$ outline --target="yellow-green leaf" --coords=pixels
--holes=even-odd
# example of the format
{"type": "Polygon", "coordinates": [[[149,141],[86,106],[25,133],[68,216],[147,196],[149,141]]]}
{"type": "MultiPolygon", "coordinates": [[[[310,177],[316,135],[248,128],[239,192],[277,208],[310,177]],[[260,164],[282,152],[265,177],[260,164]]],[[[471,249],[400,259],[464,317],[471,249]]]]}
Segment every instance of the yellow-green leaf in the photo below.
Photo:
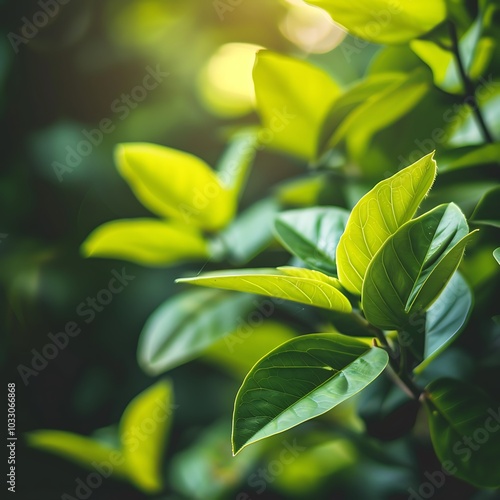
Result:
{"type": "Polygon", "coordinates": [[[351,292],[360,294],[366,270],[373,257],[388,237],[395,233],[399,227],[412,218],[421,202],[431,187],[436,175],[437,167],[431,153],[389,178],[379,183],[360,200],[353,209],[347,223],[345,232],[340,239],[337,249],[337,268],[340,281],[344,287],[351,292]]]}
{"type": "Polygon", "coordinates": [[[355,36],[378,44],[397,44],[407,42],[428,32],[445,20],[447,12],[445,0],[359,0],[355,2],[348,0],[306,0],[307,3],[321,7],[329,13],[334,21],[344,27],[355,36]]]}
{"type": "Polygon", "coordinates": [[[171,222],[153,219],[126,219],[108,222],[95,229],[87,238],[82,245],[82,253],[87,257],[95,257],[118,258],[144,265],[168,265],[179,261],[204,259],[209,256],[209,249],[206,241],[197,229],[177,222],[171,222]]]}
{"type": "Polygon", "coordinates": [[[178,279],[177,282],[183,282],[201,286],[251,293],[283,299],[323,308],[334,310],[341,312],[350,313],[352,309],[350,302],[337,288],[337,280],[318,272],[292,268],[280,268],[276,269],[253,269],[220,271],[211,273],[207,273],[191,278],[178,279]]]}
{"type": "Polygon", "coordinates": [[[234,194],[224,187],[212,169],[202,160],[188,153],[157,145],[145,143],[120,144],[116,151],[116,162],[119,172],[127,182],[140,202],[158,216],[175,218],[186,224],[192,224],[207,230],[217,230],[225,226],[233,217],[236,209],[236,200],[234,194]]]}
{"type": "Polygon", "coordinates": [[[323,120],[335,99],[340,93],[340,88],[325,72],[307,62],[281,55],[268,51],[262,51],[258,53],[253,75],[256,90],[257,108],[264,127],[259,134],[260,141],[265,145],[308,160],[316,157],[317,141],[323,120]]]}
{"type": "Polygon", "coordinates": [[[127,465],[129,478],[145,492],[156,492],[161,490],[163,481],[161,467],[163,454],[170,426],[173,406],[173,392],[170,382],[162,380],[141,393],[129,403],[122,416],[120,423],[120,435],[124,457],[127,465]]]}

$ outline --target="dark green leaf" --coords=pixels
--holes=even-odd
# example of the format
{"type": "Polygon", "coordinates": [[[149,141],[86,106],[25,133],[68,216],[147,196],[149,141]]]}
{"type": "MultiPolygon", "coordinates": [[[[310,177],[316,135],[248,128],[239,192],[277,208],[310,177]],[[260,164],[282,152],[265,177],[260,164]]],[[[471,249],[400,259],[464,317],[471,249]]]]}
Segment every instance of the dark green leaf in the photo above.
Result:
{"type": "Polygon", "coordinates": [[[499,206],[500,190],[500,186],[497,186],[486,193],[479,202],[475,210],[470,219],[471,222],[482,225],[489,225],[495,227],[500,228],[500,211],[499,206]]]}
{"type": "Polygon", "coordinates": [[[400,329],[413,330],[410,319],[426,310],[439,295],[453,275],[460,262],[470,236],[465,218],[459,208],[453,204],[445,204],[407,223],[385,242],[368,267],[362,291],[362,304],[367,320],[374,325],[383,329],[400,329]]]}
{"type": "Polygon", "coordinates": [[[280,213],[275,220],[275,227],[276,233],[282,244],[291,252],[313,268],[331,275],[336,274],[336,250],[339,240],[345,229],[349,212],[343,209],[334,207],[314,207],[305,209],[288,211],[280,213]]]}
{"type": "Polygon", "coordinates": [[[233,452],[237,453],[245,446],[284,431],[324,413],[356,394],[378,377],[388,363],[388,355],[384,350],[370,346],[370,341],[353,338],[338,334],[313,334],[296,338],[283,344],[269,353],[255,365],[245,379],[237,395],[233,419],[233,452]]]}
{"type": "Polygon", "coordinates": [[[428,385],[426,389],[427,393],[426,406],[428,413],[431,436],[435,451],[442,463],[446,465],[446,469],[455,475],[479,487],[500,487],[500,405],[474,386],[453,379],[441,378],[428,385]]]}

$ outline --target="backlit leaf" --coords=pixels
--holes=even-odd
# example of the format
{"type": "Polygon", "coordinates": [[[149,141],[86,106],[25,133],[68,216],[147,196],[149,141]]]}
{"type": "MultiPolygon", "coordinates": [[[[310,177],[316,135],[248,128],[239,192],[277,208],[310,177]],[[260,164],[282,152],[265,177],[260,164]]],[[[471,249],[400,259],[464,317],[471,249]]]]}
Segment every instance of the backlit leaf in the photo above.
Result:
{"type": "Polygon", "coordinates": [[[343,286],[352,293],[360,293],[364,277],[368,266],[373,257],[388,237],[396,232],[400,226],[412,218],[421,202],[431,187],[436,175],[437,166],[431,153],[389,178],[380,182],[359,201],[352,211],[347,223],[345,231],[340,240],[337,250],[337,266],[339,278],[343,286]]]}
{"type": "Polygon", "coordinates": [[[411,0],[360,0],[354,3],[348,0],[305,0],[310,4],[318,6],[326,10],[331,16],[334,21],[344,27],[354,35],[374,43],[385,44],[395,44],[404,43],[429,31],[446,19],[446,2],[442,0],[422,0],[418,2],[411,0]]]}
{"type": "Polygon", "coordinates": [[[348,299],[339,291],[337,281],[321,273],[298,268],[283,268],[273,269],[264,269],[228,270],[202,274],[195,277],[176,280],[177,282],[244,292],[279,298],[318,307],[349,313],[352,309],[348,299]]]}
{"type": "Polygon", "coordinates": [[[140,264],[154,266],[167,265],[181,261],[207,259],[210,254],[209,246],[199,231],[195,228],[176,222],[153,219],[126,219],[108,222],[95,229],[87,238],[82,245],[82,252],[85,257],[119,258],[140,264]]]}
{"type": "Polygon", "coordinates": [[[259,139],[263,144],[307,160],[316,158],[317,139],[322,122],[333,101],[340,93],[340,88],[325,72],[307,62],[281,55],[268,51],[260,51],[257,56],[253,77],[255,85],[258,112],[264,127],[259,134],[259,139]]]}
{"type": "Polygon", "coordinates": [[[157,145],[145,143],[129,143],[119,145],[116,150],[116,162],[118,170],[129,185],[140,202],[158,216],[175,218],[186,224],[192,224],[207,230],[217,230],[226,225],[234,215],[236,207],[236,200],[232,193],[222,185],[215,173],[204,161],[188,153],[157,145]]]}

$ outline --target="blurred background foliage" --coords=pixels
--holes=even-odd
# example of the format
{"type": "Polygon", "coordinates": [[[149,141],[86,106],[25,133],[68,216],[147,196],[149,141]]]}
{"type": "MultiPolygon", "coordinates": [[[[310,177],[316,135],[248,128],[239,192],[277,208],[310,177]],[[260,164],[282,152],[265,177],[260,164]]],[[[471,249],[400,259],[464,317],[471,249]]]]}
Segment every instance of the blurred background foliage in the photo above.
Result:
{"type": "MultiPolygon", "coordinates": [[[[350,208],[375,181],[388,176],[434,148],[441,174],[427,203],[429,207],[445,201],[456,201],[469,217],[480,198],[498,181],[498,147],[467,162],[465,153],[473,156],[482,139],[465,106],[456,122],[443,124],[443,113],[464,100],[454,93],[456,82],[447,79],[447,93],[435,86],[446,79],[416,57],[416,51],[425,62],[425,46],[383,48],[346,35],[324,12],[294,0],[223,2],[207,0],[70,0],[32,39],[13,48],[7,34],[20,32],[24,17],[31,19],[40,8],[38,1],[0,1],[0,115],[2,124],[0,206],[0,272],[4,367],[9,379],[17,382],[17,432],[52,428],[85,435],[118,423],[128,403],[155,381],[141,370],[136,359],[138,336],[151,312],[179,289],[172,281],[186,272],[196,274],[206,263],[169,269],[149,268],[116,260],[82,259],[79,246],[96,226],[118,218],[150,216],[114,168],[113,149],[120,142],[151,142],[187,151],[214,165],[224,150],[227,138],[236,127],[258,124],[251,73],[257,49],[265,48],[312,62],[331,75],[343,89],[367,75],[375,76],[391,67],[416,76],[409,84],[415,98],[396,114],[389,129],[374,125],[372,134],[335,151],[315,162],[309,157],[280,155],[266,147],[259,152],[240,205],[243,210],[298,176],[306,176],[308,189],[292,185],[280,195],[285,205],[336,205],[350,208]],[[63,331],[68,321],[77,321],[83,331],[25,386],[19,378],[18,364],[30,365],[33,355],[49,342],[48,334],[63,331]],[[78,311],[78,306],[107,286],[112,272],[124,269],[135,279],[86,325],[78,311]],[[105,119],[112,120],[113,130],[71,169],[58,175],[53,162],[62,162],[105,119]],[[144,99],[117,109],[116,101],[142,83],[150,67],[169,74],[144,99]],[[450,140],[418,144],[444,126],[450,140]]],[[[410,439],[361,441],[357,432],[363,425],[348,403],[318,422],[305,424],[290,435],[308,450],[262,489],[248,478],[278,458],[283,446],[281,436],[234,459],[230,457],[229,422],[234,396],[250,361],[269,349],[255,341],[263,352],[243,353],[244,364],[220,360],[222,349],[170,372],[176,406],[162,472],[167,489],[153,498],[248,498],[293,498],[362,498],[406,498],[408,485],[418,485],[420,472],[441,469],[418,424],[410,451],[410,439]]],[[[484,227],[480,246],[471,249],[464,272],[475,292],[477,305],[469,329],[440,362],[460,369],[459,378],[471,375],[476,383],[498,395],[499,327],[488,318],[499,314],[498,304],[488,299],[500,292],[491,251],[498,245],[497,228],[484,227]],[[482,360],[472,369],[470,355],[482,360]]],[[[77,477],[85,478],[88,471],[64,459],[19,443],[17,476],[20,499],[59,499],[64,491],[73,496],[77,477]]],[[[139,485],[112,477],[91,493],[94,499],[131,499],[150,498],[139,485]]],[[[499,78],[498,11],[490,25],[492,42],[480,74],[499,78]]],[[[485,98],[486,115],[497,139],[500,135],[500,99],[498,89],[485,98]]],[[[475,488],[450,478],[442,498],[470,498],[475,488]]],[[[266,255],[265,265],[284,264],[287,253],[274,246],[266,255]]],[[[271,327],[281,341],[295,334],[289,325],[271,327]]],[[[371,423],[373,436],[384,438],[376,415],[371,423]]],[[[472,19],[478,14],[476,1],[463,4],[472,19]]],[[[380,115],[369,109],[359,120],[369,122],[380,115]]],[[[266,340],[266,324],[255,334],[266,340]]],[[[296,316],[307,317],[301,308],[291,308],[296,316]]],[[[486,493],[473,498],[494,498],[486,493]]],[[[305,330],[297,319],[296,330],[305,330]]],[[[398,417],[389,425],[399,426],[398,417]]]]}

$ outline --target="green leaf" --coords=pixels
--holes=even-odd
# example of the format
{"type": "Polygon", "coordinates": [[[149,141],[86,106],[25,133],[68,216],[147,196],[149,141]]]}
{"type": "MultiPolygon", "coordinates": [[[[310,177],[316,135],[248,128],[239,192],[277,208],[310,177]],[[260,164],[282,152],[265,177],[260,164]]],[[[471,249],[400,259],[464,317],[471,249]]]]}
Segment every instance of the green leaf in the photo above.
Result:
{"type": "Polygon", "coordinates": [[[306,0],[307,3],[321,7],[329,13],[334,21],[344,27],[355,36],[379,44],[398,44],[407,42],[428,32],[445,20],[447,12],[445,0],[422,0],[417,3],[410,0],[395,2],[391,0],[360,0],[355,3],[348,0],[306,0]]]}
{"type": "Polygon", "coordinates": [[[196,290],[180,294],[169,299],[156,309],[148,319],[141,333],[138,348],[138,361],[143,370],[152,375],[157,375],[195,358],[211,345],[235,330],[242,319],[252,311],[257,303],[255,296],[244,294],[233,294],[217,290],[196,290]]]}
{"type": "Polygon", "coordinates": [[[462,258],[465,247],[473,233],[468,234],[468,227],[464,216],[458,207],[452,203],[439,206],[416,219],[407,223],[386,241],[369,265],[362,290],[362,305],[367,321],[380,328],[388,330],[395,329],[412,331],[411,318],[419,315],[429,307],[439,295],[453,275],[462,258]]]}
{"type": "Polygon", "coordinates": [[[120,421],[120,434],[124,459],[127,465],[129,478],[143,491],[153,493],[160,491],[163,485],[162,460],[172,418],[173,406],[173,392],[170,382],[162,380],[147,389],[134,398],[127,406],[120,421]],[[137,436],[137,429],[141,429],[140,440],[137,436]]]}
{"type": "Polygon", "coordinates": [[[222,184],[217,176],[205,162],[191,154],[158,145],[143,143],[120,144],[116,150],[115,160],[119,172],[129,185],[140,202],[154,213],[162,217],[170,217],[181,221],[185,224],[191,224],[212,231],[224,227],[233,218],[236,208],[236,199],[233,192],[222,184]]]}
{"type": "Polygon", "coordinates": [[[492,227],[500,228],[500,213],[499,208],[500,186],[496,186],[496,187],[488,191],[481,199],[475,209],[470,219],[474,224],[494,226],[492,227]]]}
{"type": "Polygon", "coordinates": [[[281,243],[293,254],[315,269],[331,275],[336,274],[336,249],[340,238],[345,229],[349,212],[343,209],[334,207],[315,207],[311,208],[286,211],[279,214],[275,220],[275,232],[281,243]]]}
{"type": "Polygon", "coordinates": [[[232,137],[227,148],[225,150],[216,167],[217,176],[222,185],[236,197],[240,195],[248,176],[250,168],[253,163],[256,153],[258,143],[257,134],[254,130],[245,130],[237,133],[232,137]]]}
{"type": "Polygon", "coordinates": [[[327,180],[325,175],[317,175],[300,178],[286,182],[279,186],[277,192],[277,196],[279,200],[283,205],[294,206],[301,206],[308,207],[317,203],[322,191],[324,190],[327,180]]]}
{"type": "MultiPolygon", "coordinates": [[[[426,72],[420,68],[407,75],[403,75],[403,79],[398,75],[394,76],[392,83],[386,85],[382,90],[367,97],[346,117],[335,131],[329,142],[329,147],[334,147],[341,141],[345,141],[350,156],[358,160],[362,159],[371,144],[373,136],[378,132],[385,129],[409,113],[420,102],[430,89],[430,84],[426,72]]],[[[371,78],[379,83],[383,75],[377,75],[371,78]]]]}
{"type": "Polygon", "coordinates": [[[428,414],[431,437],[436,454],[442,463],[447,465],[447,469],[458,477],[479,487],[487,488],[500,486],[500,455],[498,451],[500,447],[500,405],[474,386],[453,379],[443,378],[433,382],[426,387],[427,394],[426,407],[428,414]]]}
{"type": "Polygon", "coordinates": [[[267,269],[228,270],[202,274],[196,277],[179,279],[176,282],[237,291],[258,294],[292,301],[323,308],[349,313],[353,310],[349,301],[339,290],[339,284],[336,280],[316,271],[285,267],[286,268],[267,269]]]}
{"type": "Polygon", "coordinates": [[[473,304],[473,299],[471,291],[468,285],[459,272],[456,272],[452,277],[441,294],[428,310],[425,317],[425,339],[423,356],[423,360],[414,370],[415,373],[420,373],[456,339],[466,324],[470,315],[473,304]]]}
{"type": "MultiPolygon", "coordinates": [[[[120,453],[120,449],[100,442],[94,438],[80,435],[65,431],[53,430],[37,430],[25,434],[26,441],[29,446],[49,452],[62,457],[87,469],[92,469],[92,462],[110,462],[110,458],[113,453],[120,453]]],[[[126,464],[119,460],[113,464],[113,475],[117,478],[126,478],[128,474],[128,470],[126,464]]]]}
{"type": "MultiPolygon", "coordinates": [[[[450,48],[441,47],[429,40],[414,40],[409,44],[413,51],[431,68],[436,86],[448,92],[461,95],[465,92],[462,80],[456,62],[455,56],[450,48]]],[[[461,38],[459,42],[459,49],[464,68],[469,77],[474,80],[483,74],[491,59],[495,46],[494,39],[482,36],[483,32],[483,20],[486,13],[484,9],[480,9],[480,15],[461,38]]]]}
{"type": "Polygon", "coordinates": [[[279,205],[275,199],[271,198],[267,198],[253,204],[243,212],[226,228],[218,235],[222,241],[224,246],[227,250],[227,257],[232,263],[239,264],[246,263],[258,254],[270,244],[273,239],[272,222],[279,209],[279,205]]]}
{"type": "Polygon", "coordinates": [[[164,449],[171,422],[173,395],[171,384],[163,379],[147,389],[134,398],[127,406],[121,418],[119,432],[119,446],[114,446],[100,442],[96,437],[87,437],[63,431],[41,430],[25,434],[28,445],[57,454],[90,470],[95,470],[94,462],[108,464],[114,477],[130,481],[144,492],[153,493],[161,491],[163,482],[161,468],[164,449]],[[142,431],[138,436],[138,429],[142,431]]]}
{"type": "Polygon", "coordinates": [[[493,255],[499,265],[500,263],[500,247],[498,248],[497,248],[493,251],[493,255]]]}
{"type": "Polygon", "coordinates": [[[315,158],[319,131],[325,116],[334,100],[340,93],[340,88],[325,72],[307,62],[266,51],[261,51],[257,55],[253,76],[255,85],[257,108],[264,128],[259,134],[259,138],[263,144],[307,160],[315,158]]]}
{"type": "Polygon", "coordinates": [[[182,261],[207,259],[210,255],[209,246],[199,231],[195,228],[178,223],[151,219],[127,219],[108,222],[95,229],[82,244],[81,250],[84,257],[91,257],[118,258],[144,265],[155,266],[168,265],[182,261]]]}
{"type": "Polygon", "coordinates": [[[248,445],[289,429],[299,424],[325,413],[337,405],[356,394],[378,377],[388,363],[388,355],[384,350],[370,346],[368,341],[336,334],[312,334],[290,340],[269,353],[255,365],[245,379],[236,398],[233,420],[233,432],[232,436],[233,450],[235,454],[248,445]]]}
{"type": "Polygon", "coordinates": [[[369,76],[353,85],[334,101],[325,118],[321,128],[318,151],[322,152],[333,147],[340,141],[341,137],[334,134],[338,129],[358,107],[364,104],[369,100],[373,100],[382,93],[386,92],[388,88],[396,87],[404,82],[407,77],[404,73],[383,73],[369,76]]]}
{"type": "Polygon", "coordinates": [[[395,233],[402,225],[412,218],[421,202],[433,184],[437,169],[436,164],[431,153],[389,178],[380,182],[359,201],[353,209],[337,248],[337,266],[339,278],[343,286],[352,293],[360,294],[364,277],[368,266],[373,257],[388,237],[395,233]]]}

